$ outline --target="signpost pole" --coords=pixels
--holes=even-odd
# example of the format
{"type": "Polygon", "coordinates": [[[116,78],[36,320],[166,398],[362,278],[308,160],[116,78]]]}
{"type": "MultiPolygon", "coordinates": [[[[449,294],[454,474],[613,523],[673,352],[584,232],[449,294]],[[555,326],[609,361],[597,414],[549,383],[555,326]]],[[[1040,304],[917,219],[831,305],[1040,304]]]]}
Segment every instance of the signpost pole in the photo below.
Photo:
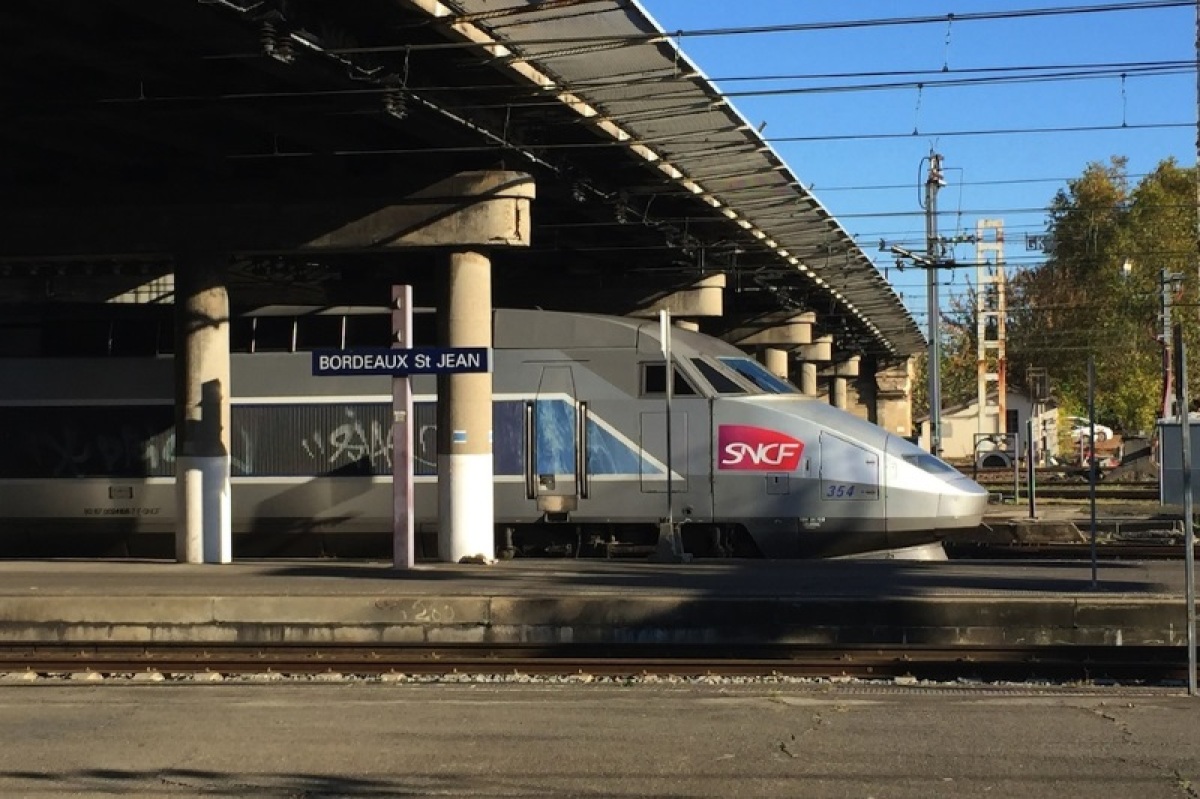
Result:
{"type": "Polygon", "coordinates": [[[653,558],[656,562],[678,563],[691,561],[691,556],[683,551],[681,535],[674,521],[673,450],[672,425],[672,402],[674,375],[671,346],[671,317],[669,311],[663,310],[659,311],[660,328],[660,344],[665,363],[665,433],[666,453],[665,457],[667,514],[664,520],[660,522],[656,552],[653,558]]]}
{"type": "Polygon", "coordinates": [[[1192,696],[1198,696],[1197,674],[1196,605],[1196,593],[1194,551],[1195,544],[1194,521],[1194,499],[1193,495],[1190,432],[1190,402],[1188,385],[1186,341],[1183,336],[1183,325],[1177,324],[1173,331],[1173,341],[1177,402],[1181,435],[1181,475],[1183,486],[1183,504],[1185,535],[1184,543],[1186,622],[1187,626],[1186,643],[1188,659],[1188,693],[1192,696]]]}
{"type": "Polygon", "coordinates": [[[491,371],[491,349],[487,347],[412,348],[412,293],[410,285],[393,286],[392,305],[393,342],[391,348],[377,347],[355,348],[332,351],[316,350],[312,351],[312,375],[317,376],[391,376],[393,389],[392,463],[393,483],[393,559],[395,569],[411,568],[415,561],[413,464],[414,460],[413,411],[410,376],[477,373],[491,371]]]}
{"type": "MultiPolygon", "coordinates": [[[[415,563],[413,488],[413,408],[410,378],[406,375],[392,377],[393,411],[393,438],[392,459],[393,481],[393,568],[399,570],[411,569],[415,563]]],[[[413,326],[412,321],[412,287],[408,285],[392,285],[392,348],[397,349],[408,349],[412,347],[413,326]]]]}
{"type": "Polygon", "coordinates": [[[671,349],[671,327],[670,312],[663,309],[660,313],[660,343],[665,362],[665,414],[666,428],[665,432],[667,481],[666,491],[667,503],[667,513],[666,520],[673,532],[674,521],[673,516],[673,500],[672,421],[671,417],[674,374],[671,349]]]}

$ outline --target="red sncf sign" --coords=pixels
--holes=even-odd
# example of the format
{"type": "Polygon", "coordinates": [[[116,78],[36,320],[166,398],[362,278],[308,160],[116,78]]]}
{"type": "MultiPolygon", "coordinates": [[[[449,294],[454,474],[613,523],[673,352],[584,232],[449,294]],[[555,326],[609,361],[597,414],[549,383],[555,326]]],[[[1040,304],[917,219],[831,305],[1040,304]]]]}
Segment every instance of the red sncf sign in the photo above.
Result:
{"type": "Polygon", "coordinates": [[[793,471],[797,469],[804,447],[804,443],[777,431],[753,426],[739,425],[720,425],[718,432],[718,469],[726,470],[793,471]]]}

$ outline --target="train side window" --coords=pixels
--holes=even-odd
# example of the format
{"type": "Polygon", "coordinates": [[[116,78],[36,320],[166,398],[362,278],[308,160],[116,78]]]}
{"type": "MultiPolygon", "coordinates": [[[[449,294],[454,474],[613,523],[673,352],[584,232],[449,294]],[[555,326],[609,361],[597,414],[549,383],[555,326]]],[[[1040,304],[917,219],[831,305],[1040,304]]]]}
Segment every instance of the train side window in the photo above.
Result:
{"type": "Polygon", "coordinates": [[[42,334],[42,350],[45,356],[54,357],[102,357],[110,355],[112,328],[110,320],[81,318],[69,321],[61,320],[45,325],[42,334]]]}
{"type": "Polygon", "coordinates": [[[313,315],[300,317],[296,321],[296,350],[301,351],[309,351],[321,349],[342,349],[343,333],[343,320],[346,318],[341,315],[313,315]]]}
{"type": "Polygon", "coordinates": [[[750,381],[765,392],[772,393],[800,393],[798,388],[786,380],[775,375],[753,359],[742,357],[721,356],[718,361],[735,371],[742,377],[750,381]]]}
{"type": "Polygon", "coordinates": [[[237,353],[246,353],[253,352],[253,340],[255,317],[235,315],[231,320],[230,329],[230,351],[237,353]]]}
{"type": "Polygon", "coordinates": [[[114,356],[154,356],[170,351],[168,342],[164,341],[164,331],[168,336],[172,333],[170,327],[161,325],[157,319],[117,319],[112,322],[110,352],[114,356]]]}
{"type": "Polygon", "coordinates": [[[295,318],[290,316],[257,316],[252,318],[251,345],[250,352],[292,352],[295,348],[295,318]]]}
{"type": "Polygon", "coordinates": [[[711,364],[699,358],[693,358],[692,363],[704,378],[718,394],[749,394],[749,390],[724,374],[711,364]]]}
{"type": "Polygon", "coordinates": [[[388,347],[391,342],[391,319],[390,314],[383,313],[364,315],[347,315],[346,320],[346,347],[388,347]]]}
{"type": "MultiPolygon", "coordinates": [[[[641,363],[642,374],[641,378],[642,396],[666,395],[666,364],[663,362],[641,363]]],[[[679,369],[674,368],[673,392],[674,396],[695,396],[699,393],[696,388],[679,369]]]]}
{"type": "Polygon", "coordinates": [[[27,322],[0,325],[0,357],[8,358],[13,357],[35,357],[41,354],[40,349],[42,337],[42,330],[39,324],[27,322]]]}

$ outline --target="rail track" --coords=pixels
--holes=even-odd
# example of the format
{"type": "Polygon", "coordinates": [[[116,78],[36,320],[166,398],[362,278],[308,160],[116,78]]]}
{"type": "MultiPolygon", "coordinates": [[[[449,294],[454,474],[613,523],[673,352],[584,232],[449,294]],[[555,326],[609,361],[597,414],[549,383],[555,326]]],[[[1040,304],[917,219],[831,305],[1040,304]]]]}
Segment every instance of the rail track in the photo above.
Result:
{"type": "MultiPolygon", "coordinates": [[[[1015,559],[1020,560],[1085,560],[1091,557],[1091,543],[1019,543],[965,542],[943,544],[949,558],[959,560],[1015,559]]],[[[1183,560],[1185,552],[1183,544],[1119,543],[1099,541],[1096,548],[1098,560],[1121,561],[1148,560],[1183,560]]],[[[1200,546],[1194,552],[1200,557],[1200,546]]]]}
{"type": "MultiPolygon", "coordinates": [[[[1091,488],[1085,472],[1079,470],[1039,469],[1035,476],[1034,491],[1036,497],[1050,499],[1087,500],[1091,494],[1091,488]]],[[[1102,477],[1095,485],[1097,499],[1156,502],[1161,498],[1158,480],[1139,481],[1105,482],[1102,477]]],[[[1011,470],[983,470],[961,469],[962,473],[975,480],[990,491],[1009,494],[1015,490],[1023,497],[1028,497],[1029,486],[1026,473],[1022,471],[1016,474],[1011,470]]]]}
{"type": "MultiPolygon", "coordinates": [[[[1158,502],[1160,497],[1157,485],[1127,484],[1115,483],[1111,484],[1097,483],[1096,488],[1096,496],[1098,500],[1118,500],[1142,502],[1158,502]]],[[[1091,495],[1091,487],[1086,483],[1055,483],[1035,484],[1034,493],[1037,498],[1087,501],[1091,495]]],[[[1014,491],[1014,484],[1011,480],[1007,483],[995,480],[979,481],[982,486],[991,492],[1012,495],[1014,491]]],[[[1015,487],[1021,498],[1027,498],[1029,494],[1028,483],[1020,482],[1015,487]]]]}
{"type": "Polygon", "coordinates": [[[1065,682],[1100,681],[1146,684],[1176,683],[1187,680],[1187,659],[1184,647],[1152,646],[1106,647],[1096,646],[956,647],[907,646],[891,647],[845,645],[836,647],[775,644],[737,647],[627,645],[508,646],[463,644],[421,645],[343,645],[133,644],[0,644],[0,673],[34,673],[51,677],[87,673],[114,676],[155,673],[183,678],[196,674],[309,676],[320,674],[344,677],[469,675],[588,676],[634,679],[651,675],[685,677],[913,678],[918,680],[1045,681],[1065,682]]]}

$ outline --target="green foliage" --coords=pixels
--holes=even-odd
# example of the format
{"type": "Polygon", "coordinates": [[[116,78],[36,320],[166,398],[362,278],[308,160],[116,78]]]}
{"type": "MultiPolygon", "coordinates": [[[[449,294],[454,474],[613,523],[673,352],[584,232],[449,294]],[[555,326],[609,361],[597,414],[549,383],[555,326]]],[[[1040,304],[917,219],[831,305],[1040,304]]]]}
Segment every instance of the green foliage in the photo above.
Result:
{"type": "MultiPolygon", "coordinates": [[[[1198,318],[1196,194],[1195,170],[1182,168],[1168,159],[1131,189],[1127,179],[1125,158],[1113,158],[1108,165],[1092,164],[1053,199],[1048,209],[1047,232],[1053,245],[1043,265],[1009,275],[1006,355],[1009,385],[1024,387],[1028,367],[1047,368],[1054,397],[1068,413],[1086,413],[1088,358],[1095,363],[1097,420],[1129,432],[1151,430],[1162,404],[1162,274],[1178,276],[1171,291],[1172,321],[1183,325],[1189,353],[1189,388],[1193,398],[1200,394],[1200,325],[1198,318]],[[1121,268],[1128,260],[1132,267],[1127,277],[1121,268]]],[[[945,315],[942,371],[944,404],[948,406],[974,395],[976,346],[970,308],[958,308],[945,315]]]]}

